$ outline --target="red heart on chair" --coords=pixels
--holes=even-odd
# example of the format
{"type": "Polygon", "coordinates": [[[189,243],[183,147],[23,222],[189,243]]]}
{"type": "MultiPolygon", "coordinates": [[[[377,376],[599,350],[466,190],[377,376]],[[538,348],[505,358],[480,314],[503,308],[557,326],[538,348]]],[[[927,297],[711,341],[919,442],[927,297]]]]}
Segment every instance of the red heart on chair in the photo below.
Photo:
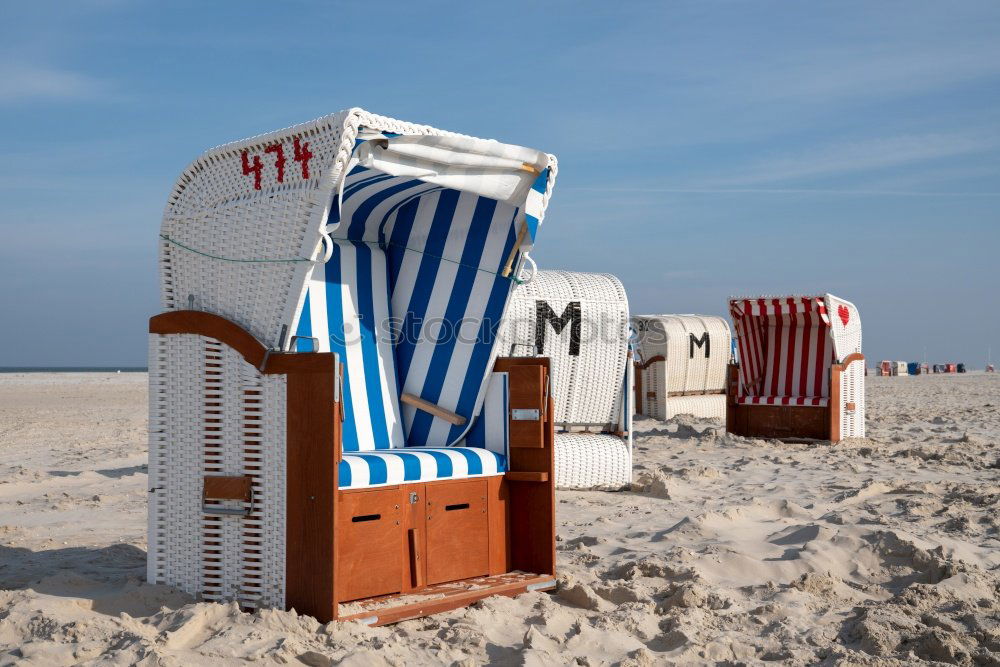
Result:
{"type": "Polygon", "coordinates": [[[846,327],[849,321],[850,317],[850,312],[848,308],[844,305],[840,305],[838,308],[838,314],[844,326],[846,327]]]}

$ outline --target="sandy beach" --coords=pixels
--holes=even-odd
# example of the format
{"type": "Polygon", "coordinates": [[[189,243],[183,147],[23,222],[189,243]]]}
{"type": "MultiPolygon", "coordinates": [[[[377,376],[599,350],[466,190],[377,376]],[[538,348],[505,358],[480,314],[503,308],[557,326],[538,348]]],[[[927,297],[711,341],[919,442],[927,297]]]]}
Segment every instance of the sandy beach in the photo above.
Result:
{"type": "Polygon", "coordinates": [[[542,665],[757,664],[913,664],[923,661],[975,665],[1000,665],[1000,375],[980,374],[891,378],[868,377],[868,439],[839,445],[780,443],[727,436],[719,422],[681,418],[668,422],[636,421],[635,488],[627,493],[557,492],[559,592],[490,599],[466,609],[382,628],[327,624],[283,610],[246,614],[234,606],[200,603],[172,588],[145,584],[146,478],[146,375],[122,374],[0,374],[0,664],[231,665],[245,662],[370,665],[461,664],[542,665]]]}

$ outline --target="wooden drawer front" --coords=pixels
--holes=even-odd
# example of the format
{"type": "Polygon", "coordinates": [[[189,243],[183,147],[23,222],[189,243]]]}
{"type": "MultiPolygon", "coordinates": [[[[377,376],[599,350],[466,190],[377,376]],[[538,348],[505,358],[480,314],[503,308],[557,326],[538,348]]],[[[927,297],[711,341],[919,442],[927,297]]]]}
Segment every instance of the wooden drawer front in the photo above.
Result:
{"type": "Polygon", "coordinates": [[[810,406],[789,406],[749,405],[743,407],[747,412],[747,426],[751,436],[762,437],[789,438],[794,437],[803,438],[826,439],[830,437],[829,408],[810,406]]]}
{"type": "Polygon", "coordinates": [[[517,365],[509,368],[509,438],[510,447],[531,448],[540,448],[544,446],[545,384],[546,368],[541,365],[517,365]]]}
{"type": "Polygon", "coordinates": [[[487,495],[487,479],[463,481],[428,484],[426,490],[427,557],[426,561],[427,583],[433,584],[489,574],[487,495]]]}
{"type": "Polygon", "coordinates": [[[336,580],[339,602],[399,592],[403,581],[403,538],[401,490],[397,488],[345,493],[340,494],[338,510],[336,580]]]}

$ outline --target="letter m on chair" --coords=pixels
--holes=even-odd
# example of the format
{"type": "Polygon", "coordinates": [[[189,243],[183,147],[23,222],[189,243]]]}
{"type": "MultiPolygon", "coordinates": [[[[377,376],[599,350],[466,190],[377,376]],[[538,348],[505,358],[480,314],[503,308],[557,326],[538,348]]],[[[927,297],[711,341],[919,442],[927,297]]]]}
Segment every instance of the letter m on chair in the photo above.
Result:
{"type": "Polygon", "coordinates": [[[569,301],[561,316],[557,316],[547,301],[543,300],[536,300],[535,348],[539,354],[543,353],[545,344],[546,330],[546,324],[551,325],[557,335],[562,333],[566,326],[570,325],[570,339],[569,356],[579,356],[582,324],[581,305],[579,301],[569,301]]]}

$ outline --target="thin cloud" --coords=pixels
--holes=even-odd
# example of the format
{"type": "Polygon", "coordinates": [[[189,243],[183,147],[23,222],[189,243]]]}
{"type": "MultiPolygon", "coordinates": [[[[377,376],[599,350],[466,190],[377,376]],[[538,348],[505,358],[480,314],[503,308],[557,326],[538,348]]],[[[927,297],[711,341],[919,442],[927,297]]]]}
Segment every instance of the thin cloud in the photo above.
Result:
{"type": "Polygon", "coordinates": [[[102,82],[80,73],[47,67],[30,65],[0,65],[0,104],[8,104],[36,100],[80,99],[94,96],[104,91],[106,87],[102,82]]]}
{"type": "Polygon", "coordinates": [[[735,187],[830,176],[837,176],[903,166],[946,158],[989,152],[1000,147],[1000,137],[992,135],[961,133],[935,133],[843,142],[828,145],[791,155],[779,155],[748,164],[730,176],[702,184],[707,187],[735,187]]]}
{"type": "Polygon", "coordinates": [[[783,52],[771,53],[761,59],[742,63],[695,87],[708,96],[721,96],[742,104],[757,102],[772,106],[777,102],[791,102],[804,106],[821,106],[838,103],[857,102],[868,104],[877,99],[898,98],[943,91],[975,81],[1000,76],[1000,47],[992,40],[977,43],[932,45],[896,44],[878,44],[845,52],[842,48],[816,48],[810,51],[783,52]]]}
{"type": "Polygon", "coordinates": [[[866,196],[921,197],[1000,197],[1000,192],[967,192],[921,191],[871,189],[834,189],[812,188],[727,188],[616,187],[564,186],[560,189],[587,192],[688,194],[756,194],[775,195],[800,194],[866,196]]]}

